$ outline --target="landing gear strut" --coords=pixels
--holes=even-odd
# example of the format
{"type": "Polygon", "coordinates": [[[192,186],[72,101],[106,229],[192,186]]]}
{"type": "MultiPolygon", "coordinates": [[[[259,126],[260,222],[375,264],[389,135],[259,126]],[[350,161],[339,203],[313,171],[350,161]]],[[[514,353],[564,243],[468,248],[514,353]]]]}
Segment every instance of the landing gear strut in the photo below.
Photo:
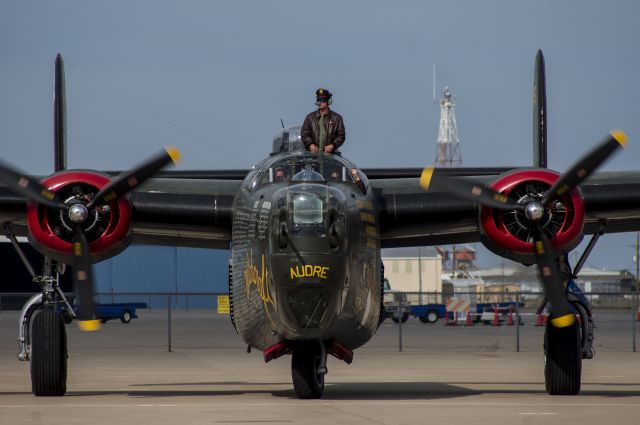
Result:
{"type": "Polygon", "coordinates": [[[326,349],[324,343],[313,341],[312,342],[302,343],[296,346],[293,350],[291,370],[294,388],[296,395],[301,399],[316,399],[322,396],[324,389],[324,378],[327,371],[326,365],[327,355],[326,349]]]}

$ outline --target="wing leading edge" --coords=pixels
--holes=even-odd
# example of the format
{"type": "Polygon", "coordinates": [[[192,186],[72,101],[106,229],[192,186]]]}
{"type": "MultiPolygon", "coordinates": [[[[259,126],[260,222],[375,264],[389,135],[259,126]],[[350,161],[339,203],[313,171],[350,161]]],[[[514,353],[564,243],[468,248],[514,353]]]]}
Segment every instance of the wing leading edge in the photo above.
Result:
{"type": "MultiPolygon", "coordinates": [[[[447,192],[433,191],[426,192],[420,187],[418,178],[406,179],[380,179],[371,181],[371,185],[378,199],[382,247],[418,246],[475,242],[482,240],[478,220],[478,207],[472,203],[447,192]]],[[[590,234],[597,232],[602,222],[606,223],[604,233],[640,231],[640,172],[603,172],[592,175],[581,187],[586,210],[585,233],[590,234]]],[[[486,175],[474,177],[475,181],[488,184],[492,178],[486,175]]]]}

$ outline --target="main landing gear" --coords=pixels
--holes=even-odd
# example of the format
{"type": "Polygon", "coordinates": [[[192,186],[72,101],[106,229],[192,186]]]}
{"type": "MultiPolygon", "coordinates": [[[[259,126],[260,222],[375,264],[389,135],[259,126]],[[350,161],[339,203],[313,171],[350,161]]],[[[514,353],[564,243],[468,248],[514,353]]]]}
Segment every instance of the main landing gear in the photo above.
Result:
{"type": "Polygon", "coordinates": [[[37,313],[33,320],[32,331],[31,362],[30,366],[32,387],[33,394],[37,396],[63,396],[66,391],[67,369],[67,342],[65,325],[61,314],[52,309],[44,309],[37,313]]]}
{"type": "Polygon", "coordinates": [[[545,365],[544,376],[545,374],[545,388],[548,394],[553,395],[575,395],[579,393],[581,384],[582,358],[581,347],[581,332],[576,321],[571,326],[560,328],[555,327],[548,321],[546,327],[544,341],[545,365]]]}
{"type": "MultiPolygon", "coordinates": [[[[593,358],[594,323],[587,298],[574,281],[600,236],[606,223],[603,222],[597,232],[595,233],[573,271],[570,268],[567,255],[558,259],[559,264],[566,283],[564,290],[566,301],[570,304],[580,320],[576,321],[567,327],[555,327],[549,320],[546,326],[544,340],[545,370],[545,389],[549,395],[575,395],[580,392],[581,382],[582,360],[593,358]]],[[[538,314],[542,311],[547,301],[538,309],[538,314]]]]}
{"type": "Polygon", "coordinates": [[[33,279],[41,284],[42,293],[34,295],[23,308],[20,316],[19,331],[19,347],[18,360],[31,362],[30,368],[32,387],[32,393],[37,396],[62,396],[66,393],[67,370],[67,339],[65,327],[65,323],[70,323],[75,316],[74,311],[58,285],[58,264],[46,258],[43,276],[37,276],[33,279]],[[61,304],[65,304],[64,313],[56,307],[61,304]]]}
{"type": "Polygon", "coordinates": [[[66,391],[67,369],[67,340],[65,324],[71,322],[75,315],[71,306],[58,286],[58,277],[57,270],[52,274],[51,269],[57,269],[56,264],[47,259],[45,263],[45,269],[51,274],[34,277],[34,281],[41,283],[42,293],[34,295],[25,305],[22,310],[19,321],[19,348],[18,359],[22,361],[30,361],[32,393],[37,396],[63,396],[66,391]],[[66,307],[62,313],[57,307],[61,303],[66,307]]]}
{"type": "Polygon", "coordinates": [[[36,294],[29,299],[23,307],[20,314],[18,326],[18,360],[31,362],[30,367],[32,387],[32,393],[37,396],[62,396],[66,393],[67,370],[67,339],[65,327],[65,323],[70,323],[75,316],[74,310],[59,287],[58,275],[63,271],[61,265],[50,259],[45,257],[42,274],[38,276],[26,258],[9,227],[5,225],[5,231],[21,259],[36,283],[41,286],[41,293],[36,294]],[[60,304],[64,305],[65,309],[57,309],[60,304]]]}

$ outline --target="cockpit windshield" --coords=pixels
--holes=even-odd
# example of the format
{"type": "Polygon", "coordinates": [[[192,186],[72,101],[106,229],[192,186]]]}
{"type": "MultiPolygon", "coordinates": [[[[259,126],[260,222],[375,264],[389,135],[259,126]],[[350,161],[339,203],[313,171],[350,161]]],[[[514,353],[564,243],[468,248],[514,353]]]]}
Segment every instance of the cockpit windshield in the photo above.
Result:
{"type": "Polygon", "coordinates": [[[310,169],[303,169],[297,173],[292,177],[291,181],[296,182],[325,182],[324,177],[319,173],[310,169]]]}
{"type": "Polygon", "coordinates": [[[330,155],[321,155],[312,156],[308,155],[302,155],[284,158],[271,164],[267,172],[263,177],[264,183],[269,182],[341,182],[353,182],[351,171],[345,165],[330,155]]]}

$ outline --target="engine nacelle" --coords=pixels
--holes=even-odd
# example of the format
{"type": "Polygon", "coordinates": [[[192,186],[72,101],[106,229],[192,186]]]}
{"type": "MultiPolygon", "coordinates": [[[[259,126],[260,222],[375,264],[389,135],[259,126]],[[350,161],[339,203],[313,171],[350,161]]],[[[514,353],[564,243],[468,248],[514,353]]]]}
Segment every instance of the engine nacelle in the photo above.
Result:
{"type": "MultiPolygon", "coordinates": [[[[483,244],[495,254],[525,264],[535,264],[534,246],[531,240],[533,233],[532,223],[528,221],[523,212],[509,211],[502,211],[483,206],[480,211],[480,224],[483,244]]],[[[558,253],[570,251],[582,241],[585,216],[585,212],[582,194],[579,188],[575,188],[549,205],[540,224],[549,239],[552,246],[558,253]]],[[[490,185],[493,189],[523,204],[532,201],[540,201],[548,190],[561,175],[557,172],[546,169],[535,168],[515,171],[501,176],[490,185]]]]}
{"type": "MultiPolygon", "coordinates": [[[[132,216],[132,210],[130,202],[125,196],[102,206],[92,209],[87,220],[82,224],[94,261],[100,261],[115,255],[122,251],[128,245],[132,216]]],[[[70,219],[66,211],[51,208],[29,201],[27,207],[27,214],[26,218],[29,232],[29,239],[33,246],[45,255],[65,263],[69,263],[73,254],[72,240],[74,223],[70,219]]],[[[41,182],[44,187],[57,194],[64,203],[70,206],[75,203],[87,203],[103,187],[110,182],[110,178],[94,171],[63,171],[46,178],[41,182]]]]}

